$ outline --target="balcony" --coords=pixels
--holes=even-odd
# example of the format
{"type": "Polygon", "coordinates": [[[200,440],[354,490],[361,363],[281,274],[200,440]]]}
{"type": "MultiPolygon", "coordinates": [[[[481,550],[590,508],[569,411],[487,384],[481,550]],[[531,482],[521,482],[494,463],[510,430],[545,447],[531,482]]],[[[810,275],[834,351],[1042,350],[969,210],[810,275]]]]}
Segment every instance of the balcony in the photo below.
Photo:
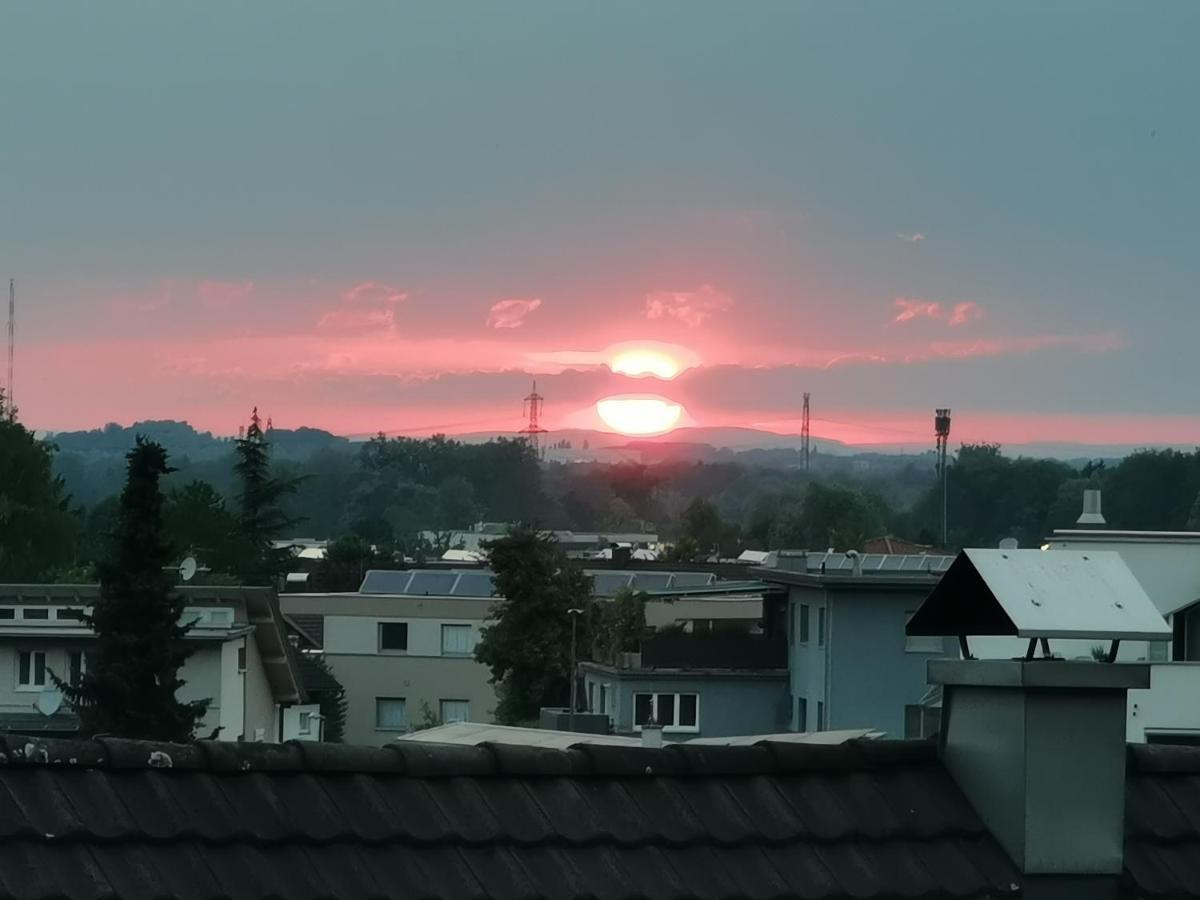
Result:
{"type": "Polygon", "coordinates": [[[698,669],[735,669],[754,670],[787,668],[787,645],[786,638],[726,631],[699,633],[670,632],[654,634],[643,639],[641,643],[641,668],[698,669]]]}

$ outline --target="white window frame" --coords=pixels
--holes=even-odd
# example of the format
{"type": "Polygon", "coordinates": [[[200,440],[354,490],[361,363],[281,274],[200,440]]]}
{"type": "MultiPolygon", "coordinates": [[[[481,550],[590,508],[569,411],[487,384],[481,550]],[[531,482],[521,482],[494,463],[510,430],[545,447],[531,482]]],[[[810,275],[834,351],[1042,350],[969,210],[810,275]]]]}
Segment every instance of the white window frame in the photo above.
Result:
{"type": "Polygon", "coordinates": [[[67,653],[67,672],[69,684],[73,674],[72,669],[72,658],[78,653],[80,663],[78,673],[80,681],[87,672],[87,653],[83,650],[69,650],[67,653]]]}
{"type": "Polygon", "coordinates": [[[469,658],[473,656],[472,637],[470,624],[464,623],[442,623],[440,627],[440,651],[442,656],[457,658],[469,658]],[[447,634],[465,634],[465,650],[447,650],[447,634]]]}
{"type": "Polygon", "coordinates": [[[470,700],[453,698],[451,699],[440,699],[438,711],[439,715],[439,719],[442,724],[446,724],[454,722],[468,722],[470,719],[470,700]],[[463,717],[448,718],[446,711],[447,704],[461,704],[463,709],[463,717]]]}
{"type": "Polygon", "coordinates": [[[375,730],[383,732],[393,732],[397,733],[409,731],[409,722],[407,704],[407,698],[394,696],[380,697],[375,697],[375,730]],[[404,714],[404,724],[399,726],[393,725],[382,725],[380,713],[381,709],[380,704],[389,702],[403,704],[404,714]]]}
{"type": "MultiPolygon", "coordinates": [[[[936,636],[910,636],[905,633],[905,644],[904,649],[906,653],[929,654],[943,654],[945,646],[944,638],[936,636]]],[[[909,610],[905,612],[905,626],[915,616],[915,610],[909,610]]]]}
{"type": "Polygon", "coordinates": [[[313,713],[306,711],[298,713],[298,734],[310,735],[312,732],[313,713]]]}
{"type": "Polygon", "coordinates": [[[18,650],[15,660],[16,665],[14,674],[15,690],[21,692],[41,692],[51,683],[46,651],[40,650],[18,650]],[[21,682],[21,658],[24,654],[29,656],[29,663],[28,670],[30,681],[26,683],[21,682]],[[40,655],[42,662],[42,682],[35,682],[37,667],[36,659],[40,655]]]}
{"type": "Polygon", "coordinates": [[[633,732],[642,732],[642,725],[636,723],[638,699],[641,696],[651,696],[651,713],[656,723],[660,725],[664,733],[699,733],[701,718],[701,695],[697,692],[686,691],[682,692],[662,691],[635,691],[632,695],[632,704],[633,732]],[[674,697],[675,718],[678,719],[681,697],[695,697],[696,707],[695,724],[690,726],[675,724],[665,724],[660,721],[658,707],[658,699],[659,695],[669,695],[674,697]]]}

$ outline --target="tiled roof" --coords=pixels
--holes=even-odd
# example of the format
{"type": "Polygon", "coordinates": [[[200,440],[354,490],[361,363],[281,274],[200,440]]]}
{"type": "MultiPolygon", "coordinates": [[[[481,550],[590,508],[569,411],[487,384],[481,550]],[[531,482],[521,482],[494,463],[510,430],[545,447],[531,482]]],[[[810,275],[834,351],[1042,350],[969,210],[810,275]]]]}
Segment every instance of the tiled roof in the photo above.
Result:
{"type": "Polygon", "coordinates": [[[158,898],[590,897],[701,898],[982,898],[1014,895],[1021,878],[936,759],[932,744],[860,741],[835,747],[764,743],[746,747],[669,747],[654,749],[582,745],[568,750],[492,745],[472,747],[396,742],[382,749],[299,743],[276,745],[203,742],[186,746],[112,740],[46,741],[0,737],[0,898],[158,898]]]}
{"type": "Polygon", "coordinates": [[[307,644],[316,649],[322,648],[324,636],[324,614],[284,613],[283,617],[288,626],[302,638],[307,644]]]}
{"type": "Polygon", "coordinates": [[[1200,898],[1200,748],[1163,745],[1131,745],[1127,778],[1125,844],[1125,894],[1141,898],[1200,898]]]}
{"type": "Polygon", "coordinates": [[[304,653],[298,655],[298,665],[302,683],[307,693],[331,693],[335,694],[343,692],[344,686],[326,669],[321,667],[313,656],[304,653]]]}

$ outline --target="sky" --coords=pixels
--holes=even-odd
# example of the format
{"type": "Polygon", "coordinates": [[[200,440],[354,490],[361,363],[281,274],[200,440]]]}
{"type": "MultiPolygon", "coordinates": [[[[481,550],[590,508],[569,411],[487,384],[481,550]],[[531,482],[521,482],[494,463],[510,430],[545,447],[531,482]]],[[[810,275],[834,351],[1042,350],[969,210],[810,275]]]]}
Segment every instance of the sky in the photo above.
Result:
{"type": "Polygon", "coordinates": [[[16,402],[27,425],[53,431],[168,417],[230,435],[255,405],[279,427],[315,426],[346,434],[516,431],[534,377],[548,428],[605,427],[596,402],[617,397],[617,428],[635,428],[654,397],[668,424],[798,430],[802,393],[812,393],[813,434],[865,444],[931,440],[933,407],[954,409],[954,440],[1200,443],[1194,348],[1200,328],[1200,115],[1199,3],[1180,2],[844,3],[609,0],[605,2],[112,2],[7,4],[0,13],[0,273],[17,280],[16,402]]]}

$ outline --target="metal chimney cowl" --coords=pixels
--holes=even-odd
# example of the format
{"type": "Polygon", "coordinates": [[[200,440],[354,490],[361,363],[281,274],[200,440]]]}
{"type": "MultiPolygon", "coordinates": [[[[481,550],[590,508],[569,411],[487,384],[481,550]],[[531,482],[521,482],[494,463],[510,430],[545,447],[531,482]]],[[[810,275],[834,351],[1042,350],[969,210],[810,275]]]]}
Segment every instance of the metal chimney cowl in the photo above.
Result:
{"type": "Polygon", "coordinates": [[[1034,660],[930,660],[928,681],[943,688],[941,754],[945,765],[983,821],[1023,873],[1028,875],[1083,876],[1119,875],[1123,867],[1126,754],[1127,690],[1149,688],[1150,676],[1148,665],[1038,659],[1034,660]]]}
{"type": "Polygon", "coordinates": [[[1097,489],[1089,489],[1084,491],[1082,513],[1076,521],[1076,525],[1093,526],[1102,526],[1107,524],[1101,510],[1101,491],[1097,489]]]}

